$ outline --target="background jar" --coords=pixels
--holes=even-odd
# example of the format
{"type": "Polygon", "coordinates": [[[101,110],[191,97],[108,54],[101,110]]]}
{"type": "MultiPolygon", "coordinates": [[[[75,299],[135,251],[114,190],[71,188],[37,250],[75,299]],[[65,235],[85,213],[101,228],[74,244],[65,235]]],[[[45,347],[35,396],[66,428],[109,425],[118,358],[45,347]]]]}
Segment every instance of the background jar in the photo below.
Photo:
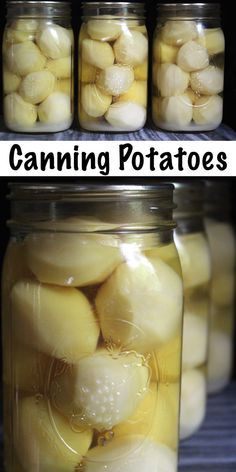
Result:
{"type": "Polygon", "coordinates": [[[93,131],[133,131],[141,129],[145,125],[147,114],[147,90],[148,68],[148,41],[145,23],[145,16],[144,5],[140,3],[104,2],[83,3],[83,23],[80,31],[79,44],[79,121],[81,128],[93,131]]]}
{"type": "Polygon", "coordinates": [[[231,188],[228,182],[219,182],[213,179],[206,181],[205,216],[205,221],[206,229],[210,246],[212,261],[212,281],[210,295],[210,314],[209,360],[208,371],[208,393],[217,393],[227,386],[230,380],[232,372],[233,356],[234,314],[235,288],[235,236],[231,219],[231,188]]]}
{"type": "Polygon", "coordinates": [[[225,42],[220,20],[220,4],[179,4],[164,4],[158,6],[158,22],[153,41],[153,89],[152,112],[153,120],[156,126],[166,130],[175,131],[208,131],[217,128],[222,121],[223,109],[224,63],[225,42]]]}
{"type": "Polygon", "coordinates": [[[25,185],[11,185],[12,217],[10,222],[11,238],[4,264],[3,281],[4,399],[5,465],[7,471],[16,472],[18,463],[25,470],[45,470],[48,464],[56,469],[59,458],[64,471],[72,471],[77,467],[87,471],[120,470],[129,471],[131,463],[137,470],[163,468],[177,472],[177,464],[183,292],[180,265],[173,239],[173,188],[167,185],[153,187],[25,185]]]}
{"type": "Polygon", "coordinates": [[[8,1],[7,6],[7,22],[4,33],[3,42],[3,81],[4,103],[4,122],[9,129],[19,132],[53,132],[65,130],[69,128],[73,120],[73,56],[74,40],[70,22],[70,7],[67,2],[21,1],[8,1]]]}
{"type": "Polygon", "coordinates": [[[183,339],[182,372],[181,404],[180,413],[180,439],[187,438],[196,432],[202,424],[205,416],[207,393],[207,369],[209,314],[209,295],[211,272],[210,252],[205,232],[203,219],[204,183],[186,182],[175,182],[174,202],[178,205],[174,215],[177,225],[175,232],[175,242],[178,250],[182,268],[184,289],[184,316],[183,339]]]}

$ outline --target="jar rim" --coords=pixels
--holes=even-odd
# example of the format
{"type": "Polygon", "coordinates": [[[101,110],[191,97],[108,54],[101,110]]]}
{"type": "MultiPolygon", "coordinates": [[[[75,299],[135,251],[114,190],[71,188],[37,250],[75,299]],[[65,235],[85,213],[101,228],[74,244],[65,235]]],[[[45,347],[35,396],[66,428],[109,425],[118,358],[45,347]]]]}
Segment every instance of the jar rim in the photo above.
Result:
{"type": "Polygon", "coordinates": [[[15,5],[20,7],[21,6],[41,6],[45,5],[46,6],[65,6],[69,7],[71,2],[63,1],[57,1],[51,0],[53,1],[47,0],[38,0],[40,1],[34,0],[28,0],[30,1],[24,0],[18,0],[20,1],[14,0],[7,0],[7,6],[10,5],[10,6],[15,5]]]}
{"type": "Polygon", "coordinates": [[[157,10],[159,15],[167,16],[175,14],[177,15],[173,19],[179,18],[184,20],[185,19],[204,19],[204,18],[208,19],[212,18],[212,19],[220,17],[221,11],[221,5],[219,2],[209,3],[206,2],[192,3],[185,2],[181,3],[170,3],[157,3],[157,10]]]}

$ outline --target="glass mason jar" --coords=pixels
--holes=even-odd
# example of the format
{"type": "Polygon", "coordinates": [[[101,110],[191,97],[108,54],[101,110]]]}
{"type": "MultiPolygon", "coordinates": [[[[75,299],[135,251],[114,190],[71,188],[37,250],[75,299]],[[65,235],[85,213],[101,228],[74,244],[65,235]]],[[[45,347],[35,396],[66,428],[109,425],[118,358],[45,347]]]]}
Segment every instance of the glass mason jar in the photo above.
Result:
{"type": "Polygon", "coordinates": [[[184,323],[183,334],[182,379],[180,422],[180,439],[187,438],[196,432],[202,424],[205,416],[207,393],[207,366],[208,344],[209,312],[209,290],[211,275],[211,264],[209,248],[204,228],[203,216],[204,184],[200,183],[175,182],[174,202],[178,205],[174,215],[178,227],[175,231],[175,242],[179,253],[183,276],[184,292],[184,323]]]}
{"type": "Polygon", "coordinates": [[[104,2],[83,3],[83,23],[80,31],[79,42],[79,121],[82,128],[93,131],[133,131],[141,129],[145,125],[147,114],[147,90],[148,68],[148,43],[147,30],[145,24],[145,14],[144,5],[140,3],[104,2]]]}
{"type": "Polygon", "coordinates": [[[68,2],[40,1],[7,1],[7,22],[4,33],[3,42],[3,81],[4,103],[4,117],[5,125],[11,130],[18,132],[55,132],[65,130],[69,128],[73,120],[73,53],[74,43],[73,32],[70,25],[70,8],[68,2]]]}
{"type": "Polygon", "coordinates": [[[235,237],[233,228],[230,217],[231,209],[230,194],[230,185],[226,182],[219,182],[215,180],[206,180],[206,187],[205,224],[209,241],[212,259],[212,282],[210,295],[211,301],[211,308],[209,350],[208,381],[208,393],[215,393],[221,391],[229,382],[231,377],[234,351],[233,346],[234,324],[235,273],[235,237]]]}
{"type": "Polygon", "coordinates": [[[173,239],[173,187],[166,185],[151,187],[128,186],[26,185],[11,185],[12,217],[10,222],[11,238],[7,251],[3,273],[3,319],[5,443],[5,471],[10,472],[18,471],[18,463],[25,472],[35,470],[57,470],[58,466],[64,471],[82,470],[88,472],[116,471],[145,470],[165,470],[177,472],[180,374],[182,334],[182,314],[183,292],[180,264],[173,239]]]}
{"type": "Polygon", "coordinates": [[[154,34],[153,55],[153,89],[152,114],[155,125],[165,130],[176,131],[206,131],[215,129],[221,124],[223,112],[224,61],[225,41],[220,19],[220,5],[203,3],[195,4],[183,4],[164,4],[158,6],[158,24],[154,34]]]}

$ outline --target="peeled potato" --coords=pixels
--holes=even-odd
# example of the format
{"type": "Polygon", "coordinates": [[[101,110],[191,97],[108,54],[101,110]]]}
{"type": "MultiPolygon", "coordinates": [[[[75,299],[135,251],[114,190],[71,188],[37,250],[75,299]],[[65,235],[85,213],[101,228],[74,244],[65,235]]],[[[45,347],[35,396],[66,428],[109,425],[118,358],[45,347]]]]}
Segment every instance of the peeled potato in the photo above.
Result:
{"type": "Polygon", "coordinates": [[[81,461],[82,456],[86,454],[92,441],[92,430],[88,430],[81,432],[77,432],[73,431],[69,423],[47,404],[46,400],[42,398],[27,397],[20,400],[17,415],[15,418],[15,425],[14,444],[19,461],[24,470],[31,471],[42,470],[45,472],[49,472],[53,470],[60,470],[64,472],[72,472],[77,464],[81,461]]]}
{"type": "MultiPolygon", "coordinates": [[[[189,88],[185,91],[185,95],[187,95],[191,101],[194,106],[195,104],[200,97],[200,95],[196,93],[190,88],[189,88]]],[[[194,109],[193,107],[193,111],[194,113],[194,109]]]]}
{"type": "Polygon", "coordinates": [[[70,97],[66,93],[58,92],[53,91],[39,106],[38,109],[38,116],[40,121],[44,123],[52,124],[56,124],[60,123],[64,121],[69,121],[71,118],[71,104],[70,97]]]}
{"type": "Polygon", "coordinates": [[[112,102],[112,97],[104,93],[94,84],[87,84],[82,87],[81,96],[81,103],[86,113],[90,116],[96,118],[103,116],[106,112],[112,102]]]}
{"type": "Polygon", "coordinates": [[[22,76],[24,76],[32,72],[36,72],[41,70],[45,67],[46,59],[42,54],[38,47],[31,41],[26,41],[18,44],[12,44],[8,49],[5,56],[6,63],[9,70],[13,73],[22,76]]]}
{"type": "Polygon", "coordinates": [[[29,73],[22,81],[19,90],[19,92],[23,99],[28,102],[33,104],[37,104],[41,102],[46,99],[48,95],[49,95],[53,92],[55,84],[55,78],[51,72],[44,70],[44,71],[29,73]]]}
{"type": "Polygon", "coordinates": [[[21,81],[21,79],[18,75],[14,74],[7,69],[8,68],[3,67],[3,90],[5,94],[9,94],[13,92],[17,91],[21,81]]]}
{"type": "Polygon", "coordinates": [[[85,39],[82,43],[82,60],[87,63],[93,66],[101,69],[105,69],[110,66],[114,64],[114,55],[112,47],[107,43],[103,43],[99,41],[95,41],[90,39],[85,39]]]}
{"type": "Polygon", "coordinates": [[[180,377],[181,365],[181,352],[182,344],[180,336],[175,336],[172,340],[165,344],[161,347],[153,352],[150,362],[151,374],[151,379],[154,381],[158,381],[164,384],[170,384],[168,383],[178,382],[180,377]]]}
{"type": "Polygon", "coordinates": [[[147,80],[148,76],[148,65],[147,61],[144,61],[143,63],[135,67],[134,68],[134,74],[135,80],[139,80],[143,81],[147,80]]]}
{"type": "Polygon", "coordinates": [[[203,30],[203,35],[201,35],[199,39],[198,37],[198,42],[204,46],[207,50],[210,55],[214,55],[219,54],[224,52],[225,48],[225,40],[223,31],[219,28],[207,28],[203,30]]]}
{"type": "Polygon", "coordinates": [[[70,56],[62,58],[57,59],[53,59],[55,60],[49,59],[47,62],[46,67],[56,78],[61,79],[66,79],[71,77],[72,73],[72,65],[71,56],[70,56]]]}
{"type": "Polygon", "coordinates": [[[130,131],[140,129],[143,127],[146,121],[146,114],[147,116],[146,108],[136,103],[130,102],[120,102],[112,104],[109,108],[105,116],[106,119],[110,125],[119,129],[120,130],[128,130],[130,131]]]}
{"type": "Polygon", "coordinates": [[[82,82],[89,83],[93,83],[96,81],[97,71],[96,67],[93,66],[82,61],[80,65],[80,79],[82,82]]]}
{"type": "Polygon", "coordinates": [[[226,223],[207,218],[205,221],[206,229],[209,242],[212,260],[213,269],[213,273],[221,273],[223,268],[223,272],[231,272],[234,270],[235,262],[235,239],[234,232],[232,226],[228,223],[226,223]]]}
{"type": "Polygon", "coordinates": [[[158,258],[148,258],[142,257],[133,264],[128,262],[121,264],[99,290],[95,302],[103,336],[106,340],[111,339],[116,343],[121,345],[129,349],[134,349],[140,352],[148,352],[171,339],[181,322],[182,308],[182,285],[180,277],[166,264],[158,258]]]}
{"type": "Polygon", "coordinates": [[[116,239],[112,236],[87,235],[55,233],[50,235],[40,234],[33,234],[28,237],[26,241],[26,247],[28,264],[32,271],[41,282],[56,284],[56,285],[79,286],[94,285],[103,282],[113,271],[122,260],[122,256],[119,249],[115,245],[116,239]]]}
{"type": "Polygon", "coordinates": [[[31,126],[36,122],[37,118],[37,108],[33,105],[23,100],[19,94],[15,93],[10,94],[5,96],[4,101],[4,117],[6,124],[12,125],[31,126]]]}
{"type": "Polygon", "coordinates": [[[183,368],[187,369],[200,366],[206,363],[207,359],[208,337],[208,325],[207,320],[193,314],[189,313],[185,313],[184,316],[183,343],[183,368]]]}
{"type": "Polygon", "coordinates": [[[210,255],[207,242],[205,237],[200,233],[192,233],[194,234],[182,235],[175,235],[175,239],[176,245],[178,250],[182,268],[183,276],[184,287],[185,289],[208,283],[211,277],[211,266],[210,255]]]}
{"type": "Polygon", "coordinates": [[[189,81],[189,74],[181,70],[177,65],[173,64],[161,64],[157,70],[157,85],[160,91],[162,97],[170,97],[175,95],[179,95],[184,93],[188,87],[189,81]]]}
{"type": "Polygon", "coordinates": [[[182,373],[181,401],[180,412],[180,439],[185,439],[189,437],[195,433],[200,427],[203,421],[205,416],[206,404],[206,381],[204,375],[201,371],[196,369],[192,369],[182,373]]]}
{"type": "Polygon", "coordinates": [[[24,332],[24,340],[30,346],[46,354],[73,362],[83,356],[92,353],[96,349],[99,333],[99,328],[92,309],[86,297],[79,291],[73,288],[69,288],[44,285],[34,281],[20,280],[14,286],[11,293],[12,313],[16,335],[20,337],[24,332]]]}
{"type": "Polygon", "coordinates": [[[21,18],[13,22],[12,27],[16,30],[25,32],[29,32],[34,33],[37,31],[38,27],[38,20],[32,18],[24,19],[21,18]]]}
{"type": "Polygon", "coordinates": [[[211,299],[214,304],[221,306],[227,306],[233,304],[234,300],[235,288],[235,276],[234,271],[230,272],[223,272],[222,268],[222,272],[217,275],[217,274],[212,278],[211,291],[211,299]]]}
{"type": "Polygon", "coordinates": [[[198,93],[204,95],[214,95],[222,92],[224,84],[224,75],[223,71],[219,68],[212,65],[203,70],[196,72],[191,73],[190,79],[190,83],[193,90],[198,93]]]}
{"type": "Polygon", "coordinates": [[[52,59],[57,59],[69,56],[71,56],[72,43],[70,31],[58,25],[52,24],[51,25],[47,25],[38,32],[36,39],[37,44],[45,56],[52,59]]]}
{"type": "Polygon", "coordinates": [[[14,43],[22,43],[26,41],[32,41],[34,38],[34,33],[27,31],[20,30],[13,28],[7,28],[4,33],[4,42],[9,45],[13,44],[14,43]]]}
{"type": "Polygon", "coordinates": [[[159,63],[175,63],[177,58],[177,56],[179,49],[178,47],[169,45],[163,42],[159,36],[157,36],[154,42],[153,51],[155,61],[159,63]]]}
{"type": "Polygon", "coordinates": [[[216,126],[220,124],[222,120],[223,116],[223,100],[220,96],[216,95],[217,96],[208,96],[199,98],[195,101],[195,105],[193,111],[193,118],[196,124],[213,124],[216,126]]]}
{"type": "Polygon", "coordinates": [[[85,472],[108,472],[132,472],[140,470],[143,472],[148,472],[157,470],[168,472],[175,472],[177,465],[177,454],[165,445],[148,439],[143,436],[134,435],[130,436],[121,437],[103,446],[97,446],[89,451],[85,465],[85,472]]]}
{"type": "Polygon", "coordinates": [[[174,96],[162,99],[161,111],[163,120],[164,121],[174,128],[177,127],[183,127],[187,126],[191,123],[193,115],[193,110],[192,103],[190,99],[187,94],[181,94],[183,95],[174,96]]]}
{"type": "Polygon", "coordinates": [[[114,425],[129,418],[133,413],[147,391],[149,372],[141,357],[134,353],[120,353],[117,351],[110,352],[102,349],[96,351],[93,355],[83,358],[74,367],[69,366],[62,375],[57,375],[54,383],[52,383],[51,394],[59,410],[68,415],[76,425],[76,420],[88,427],[90,426],[100,431],[111,429],[114,425]]]}
{"type": "Polygon", "coordinates": [[[128,66],[124,66],[116,64],[111,66],[100,72],[98,77],[97,84],[103,93],[114,96],[118,96],[126,92],[131,86],[134,80],[134,73],[132,68],[128,66]]]}
{"type": "Polygon", "coordinates": [[[88,21],[87,26],[87,30],[89,35],[93,40],[108,41],[113,41],[119,37],[122,32],[122,23],[114,20],[113,18],[112,20],[106,19],[95,19],[97,20],[92,20],[88,21]]]}
{"type": "Polygon", "coordinates": [[[177,63],[180,68],[187,72],[191,72],[200,70],[205,68],[209,66],[209,58],[207,50],[205,47],[195,41],[189,41],[182,46],[179,51],[177,55],[177,63]]]}
{"type": "Polygon", "coordinates": [[[155,124],[159,125],[157,124],[163,120],[162,111],[162,103],[163,99],[159,97],[153,97],[152,104],[152,117],[155,124]]]}
{"type": "Polygon", "coordinates": [[[122,33],[119,37],[114,44],[114,50],[116,61],[121,64],[136,66],[142,64],[146,60],[148,53],[148,41],[146,37],[141,33],[137,31],[133,30],[128,33],[122,33]]]}
{"type": "Polygon", "coordinates": [[[86,124],[97,126],[102,118],[94,118],[87,114],[82,107],[80,107],[79,112],[79,118],[80,124],[82,127],[88,125],[86,124]]]}
{"type": "Polygon", "coordinates": [[[215,393],[221,391],[227,384],[230,378],[231,374],[233,358],[233,346],[232,341],[232,337],[219,331],[214,330],[210,331],[209,346],[209,353],[208,376],[208,393],[215,393]]]}
{"type": "Polygon", "coordinates": [[[133,102],[145,107],[147,106],[147,81],[134,81],[131,86],[126,93],[124,93],[118,97],[117,102],[124,102],[122,101],[129,102],[133,102]]]}
{"type": "Polygon", "coordinates": [[[72,79],[63,79],[59,80],[56,80],[55,82],[54,91],[57,91],[71,95],[71,94],[73,91],[71,80],[72,79]]]}
{"type": "Polygon", "coordinates": [[[176,20],[174,21],[167,21],[162,29],[162,38],[165,43],[169,45],[176,46],[180,46],[188,41],[196,39],[198,36],[197,24],[193,21],[181,20],[176,20]]]}

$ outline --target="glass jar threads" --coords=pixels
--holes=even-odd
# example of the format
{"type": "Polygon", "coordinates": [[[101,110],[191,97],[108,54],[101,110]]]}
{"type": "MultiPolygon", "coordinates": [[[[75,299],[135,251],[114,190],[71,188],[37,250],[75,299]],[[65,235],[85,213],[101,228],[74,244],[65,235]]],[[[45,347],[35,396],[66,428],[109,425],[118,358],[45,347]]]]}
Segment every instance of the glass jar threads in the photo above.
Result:
{"type": "Polygon", "coordinates": [[[220,182],[210,178],[206,183],[205,214],[205,224],[210,246],[212,261],[212,281],[210,293],[210,325],[209,348],[208,379],[208,393],[217,393],[227,386],[231,378],[233,359],[234,311],[235,289],[235,236],[230,216],[231,210],[231,198],[232,198],[230,185],[227,181],[220,182]]]}
{"type": "Polygon", "coordinates": [[[178,227],[175,231],[175,242],[179,253],[183,275],[184,293],[184,317],[183,340],[182,371],[181,405],[180,412],[180,438],[184,440],[196,432],[202,424],[205,416],[207,393],[207,368],[208,346],[209,308],[209,295],[211,272],[211,266],[210,253],[204,227],[203,218],[204,184],[188,181],[174,182],[175,187],[174,202],[178,205],[174,215],[178,227]]]}
{"type": "Polygon", "coordinates": [[[74,42],[73,33],[70,24],[70,10],[68,2],[20,1],[8,1],[7,20],[3,40],[3,81],[4,103],[4,120],[7,127],[11,130],[19,132],[54,132],[68,129],[72,123],[73,117],[73,49],[74,42]]]}
{"type": "Polygon", "coordinates": [[[141,129],[146,122],[147,110],[148,47],[147,31],[145,24],[144,5],[140,3],[104,2],[83,3],[83,23],[80,31],[79,42],[79,123],[82,128],[93,131],[133,131],[141,129]]]}
{"type": "Polygon", "coordinates": [[[4,363],[5,457],[6,471],[15,472],[18,462],[24,470],[57,470],[58,460],[63,471],[84,470],[88,472],[110,471],[151,470],[160,469],[177,472],[180,370],[182,337],[182,311],[183,293],[180,264],[173,239],[173,188],[167,185],[152,187],[127,186],[21,185],[11,185],[12,218],[9,222],[12,234],[4,265],[3,280],[4,311],[3,316],[4,338],[9,341],[4,346],[4,363]]]}
{"type": "Polygon", "coordinates": [[[165,130],[176,131],[206,131],[216,129],[222,120],[223,108],[223,100],[222,96],[224,84],[224,58],[225,44],[224,35],[220,25],[220,4],[184,4],[179,4],[163,4],[158,6],[158,24],[154,34],[153,53],[153,91],[152,114],[155,125],[165,130]]]}

